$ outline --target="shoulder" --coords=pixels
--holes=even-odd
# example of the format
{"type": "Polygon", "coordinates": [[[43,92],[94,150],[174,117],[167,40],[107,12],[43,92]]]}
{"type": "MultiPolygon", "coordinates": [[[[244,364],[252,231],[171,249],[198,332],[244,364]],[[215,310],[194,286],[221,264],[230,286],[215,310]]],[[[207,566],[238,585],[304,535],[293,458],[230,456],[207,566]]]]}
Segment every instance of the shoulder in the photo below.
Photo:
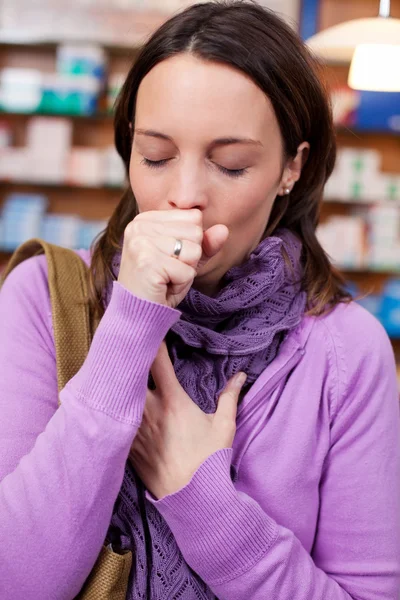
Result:
{"type": "MultiPolygon", "coordinates": [[[[30,290],[36,293],[41,290],[48,290],[48,274],[47,261],[45,255],[40,255],[26,259],[13,269],[4,282],[1,290],[8,293],[12,292],[17,293],[21,290],[25,292],[30,290]]],[[[90,250],[77,250],[76,252],[84,261],[88,266],[90,263],[90,250]]]]}
{"type": "Polygon", "coordinates": [[[357,390],[365,389],[369,386],[376,389],[385,384],[397,394],[396,368],[393,349],[389,337],[380,322],[371,314],[355,302],[338,304],[333,310],[322,316],[313,318],[314,322],[308,343],[318,347],[322,353],[329,357],[329,377],[335,379],[336,387],[335,409],[339,408],[342,401],[357,390]]]}
{"type": "Polygon", "coordinates": [[[345,357],[347,363],[358,362],[384,356],[393,358],[393,352],[389,337],[380,322],[370,313],[354,301],[347,304],[343,303],[337,305],[332,311],[316,319],[316,329],[321,335],[325,336],[326,342],[333,345],[338,355],[345,357]]]}
{"type": "MultiPolygon", "coordinates": [[[[0,299],[1,309],[4,315],[12,315],[16,317],[26,313],[30,314],[31,318],[36,317],[41,321],[47,321],[51,314],[50,298],[49,293],[47,260],[44,254],[26,259],[16,267],[13,270],[6,278],[1,288],[0,299]]],[[[88,264],[90,264],[90,252],[86,250],[80,250],[76,253],[88,264]]]]}

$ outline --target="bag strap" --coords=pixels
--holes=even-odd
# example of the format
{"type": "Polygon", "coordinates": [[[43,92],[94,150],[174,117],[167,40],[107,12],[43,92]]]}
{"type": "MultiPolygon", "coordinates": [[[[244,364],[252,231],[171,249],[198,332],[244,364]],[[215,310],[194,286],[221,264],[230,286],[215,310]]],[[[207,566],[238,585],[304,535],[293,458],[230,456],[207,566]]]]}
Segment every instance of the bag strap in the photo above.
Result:
{"type": "Polygon", "coordinates": [[[88,276],[89,270],[85,263],[74,251],[54,245],[38,239],[32,239],[23,244],[15,251],[8,264],[2,278],[2,282],[17,265],[30,257],[45,254],[48,266],[48,280],[51,303],[56,355],[58,391],[61,391],[69,380],[79,371],[87,355],[94,331],[98,323],[91,318],[88,301],[88,276]]]}

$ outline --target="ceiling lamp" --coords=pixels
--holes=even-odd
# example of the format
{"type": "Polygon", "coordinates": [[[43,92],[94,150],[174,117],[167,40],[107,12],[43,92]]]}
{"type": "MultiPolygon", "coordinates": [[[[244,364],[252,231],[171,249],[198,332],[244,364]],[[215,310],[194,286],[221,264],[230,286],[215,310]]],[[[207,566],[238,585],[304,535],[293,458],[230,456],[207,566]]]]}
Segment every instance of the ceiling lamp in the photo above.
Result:
{"type": "Polygon", "coordinates": [[[349,75],[349,86],[358,89],[381,91],[400,91],[400,19],[390,18],[390,0],[380,0],[379,17],[351,20],[324,30],[308,39],[307,44],[314,54],[328,62],[341,63],[351,63],[349,75]]]}

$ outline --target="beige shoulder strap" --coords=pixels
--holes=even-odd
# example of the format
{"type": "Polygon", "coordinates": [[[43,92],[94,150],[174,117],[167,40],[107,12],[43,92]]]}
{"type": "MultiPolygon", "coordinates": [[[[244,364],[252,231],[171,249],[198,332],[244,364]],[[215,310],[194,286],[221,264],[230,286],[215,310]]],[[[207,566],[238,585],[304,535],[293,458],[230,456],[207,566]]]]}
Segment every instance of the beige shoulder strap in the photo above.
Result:
{"type": "MultiPolygon", "coordinates": [[[[15,267],[28,258],[45,253],[48,265],[48,279],[51,302],[56,354],[58,387],[59,392],[81,367],[86,357],[97,322],[91,319],[88,302],[88,268],[80,257],[72,251],[45,242],[38,239],[33,239],[20,246],[12,256],[2,278],[2,282],[15,267]]],[[[115,554],[104,545],[96,563],[85,584],[75,600],[125,600],[127,592],[132,560],[132,551],[125,554],[115,554]]]]}
{"type": "Polygon", "coordinates": [[[28,258],[45,253],[48,266],[48,281],[51,302],[56,354],[58,388],[59,392],[82,366],[88,352],[93,334],[91,324],[88,301],[88,268],[82,259],[73,251],[36,239],[32,239],[19,247],[12,256],[3,276],[2,280],[19,264],[28,258]]]}

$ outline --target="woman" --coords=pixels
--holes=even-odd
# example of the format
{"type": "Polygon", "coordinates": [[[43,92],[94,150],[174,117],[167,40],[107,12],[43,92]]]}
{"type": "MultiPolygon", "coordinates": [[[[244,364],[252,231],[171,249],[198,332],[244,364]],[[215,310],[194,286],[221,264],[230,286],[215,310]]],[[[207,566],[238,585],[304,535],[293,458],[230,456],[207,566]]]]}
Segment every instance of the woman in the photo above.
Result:
{"type": "Polygon", "coordinates": [[[1,432],[0,588],[2,598],[71,599],[81,590],[106,537],[114,549],[133,550],[134,560],[127,598],[257,600],[398,600],[400,587],[400,463],[398,397],[393,354],[387,336],[375,319],[347,298],[340,278],[329,263],[315,235],[323,187],[334,166],[335,142],[329,106],[312,60],[296,35],[275,15],[250,2],[233,2],[199,4],[170,19],[146,44],[128,75],[116,112],[116,144],[129,172],[130,186],[90,257],[93,280],[92,305],[104,314],[83,367],[62,391],[59,410],[46,266],[41,256],[25,262],[7,278],[1,294],[1,432]]]}

